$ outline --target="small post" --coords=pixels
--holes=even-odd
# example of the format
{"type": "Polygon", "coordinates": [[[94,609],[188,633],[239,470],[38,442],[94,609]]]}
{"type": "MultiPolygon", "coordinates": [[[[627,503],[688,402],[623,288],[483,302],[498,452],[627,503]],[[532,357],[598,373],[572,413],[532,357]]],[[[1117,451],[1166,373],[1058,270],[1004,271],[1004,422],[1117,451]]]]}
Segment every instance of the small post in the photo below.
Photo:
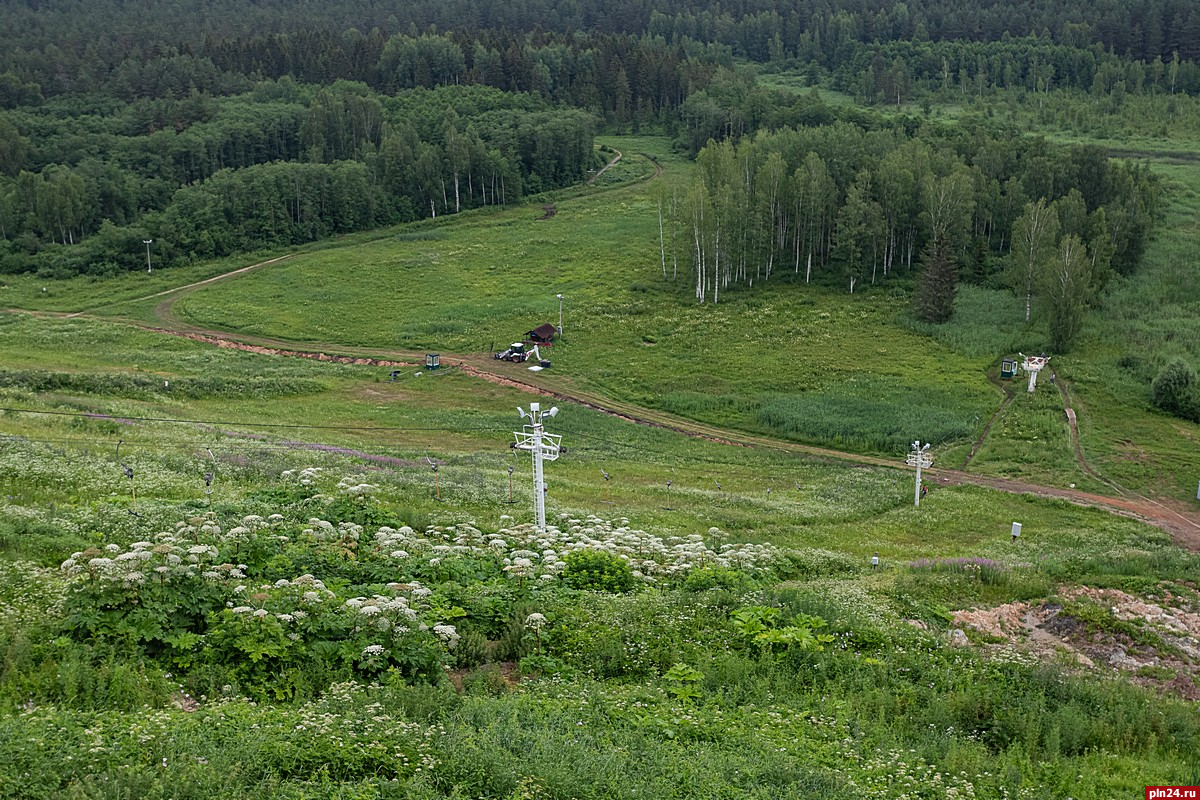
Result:
{"type": "Polygon", "coordinates": [[[556,296],[559,301],[559,315],[558,334],[561,338],[563,334],[563,305],[564,295],[560,293],[556,295],[556,296]]]}
{"type": "Polygon", "coordinates": [[[147,271],[148,273],[152,272],[151,255],[150,246],[154,239],[143,240],[143,242],[146,246],[147,256],[147,271]]]}
{"type": "Polygon", "coordinates": [[[439,471],[437,462],[426,456],[426,460],[429,464],[433,473],[435,480],[435,498],[440,502],[440,484],[438,472],[439,471]]]}
{"type": "Polygon", "coordinates": [[[1018,522],[1012,522],[1011,537],[1014,544],[1018,539],[1021,533],[1022,523],[1018,522]]]}

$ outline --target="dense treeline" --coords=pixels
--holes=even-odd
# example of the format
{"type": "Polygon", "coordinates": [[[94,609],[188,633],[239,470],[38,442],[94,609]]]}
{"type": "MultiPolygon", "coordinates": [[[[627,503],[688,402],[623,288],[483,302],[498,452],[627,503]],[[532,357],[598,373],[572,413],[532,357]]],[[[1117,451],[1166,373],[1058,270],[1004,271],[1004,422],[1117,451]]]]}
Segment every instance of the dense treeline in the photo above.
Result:
{"type": "Polygon", "coordinates": [[[0,9],[0,108],[27,105],[45,96],[105,90],[125,99],[185,94],[191,89],[226,94],[245,90],[247,81],[289,75],[306,84],[354,79],[378,89],[470,81],[512,90],[537,92],[553,100],[620,115],[624,100],[635,115],[643,103],[661,107],[682,99],[678,64],[697,54],[800,67],[834,76],[837,86],[884,98],[902,96],[916,85],[979,92],[988,87],[1111,89],[1119,79],[1127,90],[1200,91],[1200,10],[1185,0],[1092,3],[1082,8],[1068,1],[963,4],[945,0],[918,0],[905,4],[868,0],[803,0],[793,3],[762,0],[713,6],[680,2],[649,4],[615,0],[550,5],[541,0],[499,4],[463,0],[449,3],[411,3],[400,9],[355,2],[330,5],[261,3],[234,9],[206,3],[138,4],[43,2],[35,8],[14,3],[0,9]]]}
{"type": "MultiPolygon", "coordinates": [[[[38,77],[37,83],[52,93],[73,90],[66,85],[91,61],[94,69],[113,69],[148,42],[182,46],[201,39],[242,39],[273,32],[379,30],[390,33],[427,29],[490,30],[658,34],[676,42],[683,38],[727,45],[746,58],[765,62],[775,54],[795,53],[804,36],[833,52],[850,42],[929,41],[986,42],[1037,35],[1074,48],[1092,45],[1138,60],[1169,59],[1176,51],[1185,62],[1200,58],[1200,10],[1189,0],[1105,0],[1083,4],[1069,0],[989,0],[967,4],[950,0],[912,0],[900,4],[885,0],[742,0],[711,5],[684,0],[579,0],[567,4],[542,0],[418,0],[398,6],[362,0],[339,2],[264,0],[253,4],[191,0],[167,4],[143,2],[44,0],[35,4],[9,3],[0,12],[8,54],[0,64],[38,77]],[[55,58],[62,60],[61,70],[52,65],[55,58]]],[[[356,48],[346,47],[346,61],[354,64],[356,48]]]]}
{"type": "MultiPolygon", "coordinates": [[[[579,180],[592,164],[592,118],[617,130],[665,127],[693,155],[708,142],[753,136],[760,130],[836,131],[839,123],[868,137],[867,158],[811,149],[827,165],[837,205],[880,192],[877,160],[894,152],[877,141],[913,138],[922,121],[907,116],[896,121],[766,89],[735,58],[802,70],[867,102],[900,103],[915,95],[976,99],[1000,94],[1040,106],[1053,91],[1087,92],[1117,110],[1130,98],[1161,98],[1199,90],[1200,13],[1181,0],[1098,3],[1081,10],[1061,0],[962,5],[952,0],[920,0],[900,5],[874,0],[752,0],[716,5],[589,0],[550,7],[541,0],[502,4],[460,0],[386,8],[357,0],[333,5],[272,0],[253,4],[49,1],[0,7],[0,260],[1,269],[104,273],[141,264],[138,244],[154,238],[160,263],[276,246],[514,199],[579,180]]],[[[977,201],[971,239],[976,250],[1003,253],[1017,200],[1003,184],[1015,178],[1029,199],[1063,197],[1063,176],[1048,170],[1003,178],[966,158],[977,201]]],[[[1113,262],[1124,270],[1137,261],[1148,212],[1136,203],[1106,210],[1115,229],[1113,262]]],[[[908,269],[929,243],[918,233],[889,230],[884,245],[870,241],[871,269],[890,272],[899,257],[908,269]]],[[[868,251],[832,234],[840,210],[810,233],[806,248],[820,269],[868,251]]],[[[787,249],[782,241],[775,250],[756,245],[772,271],[787,249]]],[[[781,154],[790,176],[808,151],[781,154]]],[[[1107,204],[1087,198],[1090,213],[1107,204]]]]}
{"type": "Polygon", "coordinates": [[[510,203],[528,193],[565,186],[582,180],[596,162],[592,142],[595,120],[585,112],[552,108],[538,97],[470,87],[415,90],[387,98],[358,83],[340,82],[319,89],[286,79],[261,83],[247,94],[219,99],[193,92],[175,101],[148,100],[111,104],[94,112],[71,116],[68,101],[55,101],[62,117],[19,109],[0,117],[0,237],[8,241],[0,267],[9,272],[41,269],[51,275],[100,274],[143,266],[143,239],[154,238],[160,264],[314,240],[326,236],[481,206],[510,203]]]}
{"type": "Polygon", "coordinates": [[[943,322],[950,315],[958,270],[975,282],[1006,280],[1025,296],[1027,322],[1035,293],[1047,304],[1055,346],[1065,350],[1078,328],[1079,312],[1112,271],[1127,273],[1138,264],[1150,229],[1159,189],[1146,167],[1113,162],[1097,147],[1057,147],[1042,140],[1010,134],[999,137],[983,129],[923,127],[910,135],[900,123],[872,130],[837,120],[830,125],[762,131],[739,141],[712,141],[699,153],[697,174],[686,193],[659,196],[659,208],[664,217],[662,276],[691,283],[698,301],[718,303],[722,291],[777,279],[838,282],[853,292],[860,283],[885,281],[893,274],[910,275],[922,268],[916,301],[918,317],[943,322]],[[1006,275],[996,275],[1003,256],[1008,256],[1006,275]]]}
{"type": "Polygon", "coordinates": [[[935,94],[939,99],[952,101],[966,97],[982,97],[994,90],[1017,89],[1042,95],[1058,87],[1090,92],[1098,99],[1129,94],[1156,94],[1195,93],[1200,91],[1200,70],[1195,63],[1181,60],[1177,51],[1165,60],[1159,57],[1149,61],[1124,59],[1097,46],[1082,48],[1055,43],[1039,38],[990,42],[928,42],[898,41],[885,44],[856,44],[839,52],[836,57],[808,63],[826,63],[834,85],[867,102],[900,103],[915,96],[935,94]]]}

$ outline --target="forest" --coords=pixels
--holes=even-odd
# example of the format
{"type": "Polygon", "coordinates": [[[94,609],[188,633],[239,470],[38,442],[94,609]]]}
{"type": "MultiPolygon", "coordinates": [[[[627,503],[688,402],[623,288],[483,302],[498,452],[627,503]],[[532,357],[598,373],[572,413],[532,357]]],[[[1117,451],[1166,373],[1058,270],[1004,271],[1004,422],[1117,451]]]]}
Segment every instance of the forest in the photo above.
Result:
{"type": "MultiPolygon", "coordinates": [[[[235,13],[219,4],[198,15],[193,3],[10,3],[0,16],[0,271],[57,277],[110,274],[143,266],[142,242],[153,240],[150,260],[162,266],[316,239],[486,205],[499,205],[580,181],[596,165],[590,142],[595,130],[666,129],[693,155],[710,141],[843,121],[866,133],[900,127],[912,138],[921,120],[895,121],[762,87],[741,64],[797,71],[880,109],[924,96],[925,102],[1001,96],[1038,99],[1059,90],[1090,96],[1115,108],[1138,99],[1199,93],[1200,12],[1176,0],[1094,4],[1080,11],[1061,2],[962,5],[941,0],[896,5],[878,2],[737,3],[714,8],[675,2],[656,6],[599,0],[567,4],[417,3],[386,12],[370,3],[287,3],[259,3],[235,13]]],[[[990,185],[1013,176],[980,167],[972,191],[991,193],[972,216],[970,246],[982,231],[986,247],[1002,255],[1009,223],[995,217],[997,201],[1019,210],[1023,203],[990,185]]],[[[1113,238],[1119,268],[1135,262],[1147,203],[1128,201],[1116,212],[1132,222],[1113,238]]],[[[835,174],[837,208],[842,208],[856,175],[835,174]]],[[[1021,186],[1023,196],[1053,200],[1067,192],[1061,181],[1049,191],[1021,186]]],[[[830,235],[813,252],[824,267],[835,244],[830,235]]],[[[906,267],[921,244],[910,233],[904,241],[906,267]]],[[[1081,186],[1090,214],[1097,211],[1095,191],[1081,186]]],[[[894,257],[891,231],[883,258],[889,271],[894,257]]]]}
{"type": "Polygon", "coordinates": [[[825,125],[767,130],[734,142],[712,142],[699,153],[695,178],[686,194],[659,197],[668,218],[661,250],[663,275],[678,279],[682,260],[686,280],[694,282],[696,300],[717,303],[721,292],[762,283],[781,273],[806,282],[827,275],[854,290],[859,283],[875,284],[922,267],[917,302],[919,318],[944,323],[953,311],[955,264],[965,264],[964,278],[979,284],[1005,279],[1023,294],[1027,323],[1035,285],[1046,285],[1055,351],[1068,349],[1087,301],[1106,284],[1111,271],[1126,275],[1137,267],[1154,219],[1158,193],[1157,182],[1143,165],[1114,163],[1097,147],[1063,147],[1011,134],[1002,137],[961,127],[922,128],[910,137],[902,126],[870,131],[842,122],[825,125]],[[993,274],[1002,262],[1009,265],[1007,276],[993,274]],[[1060,248],[1060,258],[1046,255],[1060,248]]]}

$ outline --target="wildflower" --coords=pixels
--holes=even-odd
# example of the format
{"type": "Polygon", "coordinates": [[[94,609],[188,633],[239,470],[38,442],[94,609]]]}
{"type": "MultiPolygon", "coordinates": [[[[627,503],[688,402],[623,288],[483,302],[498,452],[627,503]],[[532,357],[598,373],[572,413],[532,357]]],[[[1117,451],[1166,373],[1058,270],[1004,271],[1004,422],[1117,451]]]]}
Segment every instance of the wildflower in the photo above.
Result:
{"type": "Polygon", "coordinates": [[[454,625],[444,624],[437,624],[433,626],[433,632],[446,644],[449,649],[453,649],[459,641],[460,637],[454,625]]]}
{"type": "Polygon", "coordinates": [[[524,622],[524,626],[532,630],[540,630],[547,622],[546,618],[543,614],[535,612],[528,615],[524,622]]]}

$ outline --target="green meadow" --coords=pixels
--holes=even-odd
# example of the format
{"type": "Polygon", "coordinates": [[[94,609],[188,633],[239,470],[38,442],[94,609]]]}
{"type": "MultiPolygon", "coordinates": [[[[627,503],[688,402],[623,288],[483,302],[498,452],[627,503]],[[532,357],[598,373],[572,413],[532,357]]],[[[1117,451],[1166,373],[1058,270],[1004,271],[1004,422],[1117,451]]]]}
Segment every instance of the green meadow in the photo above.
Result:
{"type": "MultiPolygon", "coordinates": [[[[1002,356],[1044,351],[1048,343],[1039,318],[1027,327],[1016,299],[1004,290],[963,286],[954,320],[940,327],[912,323],[903,287],[879,285],[851,295],[824,285],[803,285],[786,273],[770,286],[726,294],[718,305],[696,305],[685,277],[663,278],[654,181],[680,186],[689,167],[671,154],[664,138],[613,137],[630,180],[555,200],[556,214],[545,220],[542,204],[469,215],[305,252],[250,273],[181,293],[170,311],[186,326],[327,349],[365,348],[379,352],[487,354],[543,322],[557,323],[559,293],[564,294],[564,336],[552,350],[553,371],[536,379],[548,387],[596,395],[725,428],[857,451],[898,455],[914,437],[935,443],[949,467],[961,465],[1003,396],[987,377],[1002,356]],[[652,167],[640,154],[651,154],[665,170],[664,177],[644,182],[652,167]]],[[[1130,488],[1181,496],[1191,482],[1185,456],[1195,426],[1170,420],[1149,407],[1147,384],[1172,351],[1189,352],[1195,299],[1182,260],[1193,239],[1194,171],[1186,165],[1159,167],[1170,186],[1166,217],[1138,276],[1118,280],[1098,302],[1077,351],[1054,358],[1053,369],[1067,381],[1080,423],[1083,451],[1099,474],[1130,488]]],[[[969,467],[984,472],[1106,492],[1106,484],[1087,475],[1076,463],[1060,399],[1044,379],[1036,398],[1018,397],[997,420],[969,467]]],[[[110,307],[103,312],[153,322],[158,299],[110,307]]],[[[667,230],[666,271],[676,272],[667,230]]],[[[687,248],[684,231],[676,231],[676,248],[687,248]]]]}
{"type": "Polygon", "coordinates": [[[1129,614],[1130,603],[1159,603],[1182,619],[1196,607],[1196,556],[1142,522],[1061,501],[937,483],[916,509],[911,474],[899,458],[913,437],[934,442],[937,466],[961,467],[987,423],[992,424],[967,471],[1111,493],[1111,482],[1183,503],[1198,429],[1151,410],[1145,383],[1172,352],[1194,353],[1194,290],[1188,282],[1196,176],[1186,165],[1161,167],[1172,183],[1167,214],[1141,274],[1115,284],[1095,308],[1078,351],[1051,361],[1077,412],[1091,477],[1077,465],[1058,388],[1043,377],[1034,396],[995,379],[1000,356],[1045,348],[1045,333],[1004,289],[963,287],[953,322],[932,329],[910,320],[904,283],[855,292],[785,280],[697,307],[685,282],[662,277],[655,181],[682,186],[689,168],[657,137],[610,137],[625,157],[595,185],[511,208],[330,241],[241,276],[157,297],[147,296],[281,254],[118,279],[111,287],[73,280],[42,293],[32,277],[10,280],[7,303],[42,312],[92,309],[86,316],[17,312],[0,314],[0,578],[0,786],[18,786],[15,797],[544,798],[561,797],[1108,798],[1134,795],[1149,783],[1195,783],[1197,666],[1169,630],[1129,614]],[[522,381],[663,421],[690,420],[711,439],[629,421],[564,401],[548,429],[563,435],[563,456],[546,467],[549,533],[533,532],[530,460],[511,448],[519,407],[549,397],[473,377],[462,369],[352,365],[223,349],[146,328],[174,326],[348,354],[444,352],[477,363],[540,322],[557,323],[557,293],[564,293],[564,336],[548,353],[553,368],[536,376],[518,365],[488,365],[522,381]],[[997,636],[956,617],[1006,604],[1030,628],[997,636]],[[790,441],[884,456],[896,466],[852,465],[787,450],[790,441]],[[722,430],[741,431],[754,447],[717,442],[722,430]],[[1032,652],[1030,630],[1053,644],[1032,652]]]}

